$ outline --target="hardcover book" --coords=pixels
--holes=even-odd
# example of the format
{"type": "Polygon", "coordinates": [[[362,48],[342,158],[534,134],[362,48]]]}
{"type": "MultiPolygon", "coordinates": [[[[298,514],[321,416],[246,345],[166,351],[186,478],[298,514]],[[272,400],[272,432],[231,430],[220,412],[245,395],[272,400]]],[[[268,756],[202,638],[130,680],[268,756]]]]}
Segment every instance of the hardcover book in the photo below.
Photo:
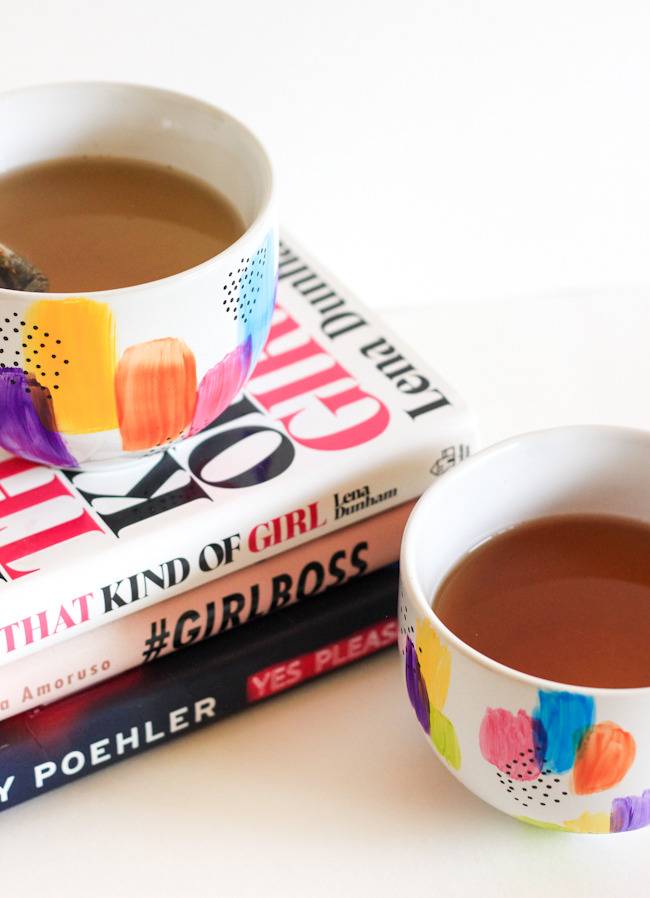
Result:
{"type": "Polygon", "coordinates": [[[413,503],[405,504],[339,530],[227,576],[203,584],[157,604],[148,606],[126,617],[117,616],[103,626],[51,646],[6,665],[0,678],[0,719],[47,704],[173,652],[185,649],[207,638],[224,633],[300,602],[312,603],[313,597],[327,589],[329,598],[337,595],[335,587],[398,561],[402,532],[413,503]]]}
{"type": "Polygon", "coordinates": [[[152,456],[108,470],[59,471],[6,455],[0,461],[0,665],[240,569],[415,498],[436,478],[475,448],[475,427],[470,413],[455,391],[319,266],[291,242],[281,244],[277,306],[268,340],[246,389],[222,415],[199,434],[152,456]]]}
{"type": "Polygon", "coordinates": [[[198,644],[187,651],[169,655],[152,665],[145,665],[48,706],[10,718],[0,723],[0,811],[16,804],[214,722],[234,712],[343,667],[395,643],[397,635],[396,611],[397,565],[392,565],[273,615],[198,644]]]}

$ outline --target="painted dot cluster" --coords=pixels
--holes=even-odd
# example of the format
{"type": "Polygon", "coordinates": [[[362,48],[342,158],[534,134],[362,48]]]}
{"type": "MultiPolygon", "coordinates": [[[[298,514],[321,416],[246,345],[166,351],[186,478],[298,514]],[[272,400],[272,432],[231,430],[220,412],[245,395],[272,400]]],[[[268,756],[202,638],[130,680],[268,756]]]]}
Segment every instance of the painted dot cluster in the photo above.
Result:
{"type": "MultiPolygon", "coordinates": [[[[57,391],[59,387],[57,380],[60,376],[62,367],[70,364],[70,360],[65,357],[65,351],[61,340],[47,331],[42,330],[36,325],[32,325],[28,332],[23,331],[27,323],[20,316],[18,312],[14,312],[0,320],[0,369],[23,368],[26,374],[30,375],[42,392],[51,400],[53,391],[57,391]]],[[[32,382],[30,386],[25,387],[25,392],[29,394],[36,385],[32,382]]]]}
{"type": "MultiPolygon", "coordinates": [[[[403,621],[403,625],[400,626],[400,635],[404,638],[404,642],[406,637],[410,637],[413,642],[416,634],[413,626],[408,625],[406,621],[406,617],[408,609],[405,605],[401,605],[399,608],[401,620],[403,621]]],[[[402,656],[406,655],[403,647],[401,651],[402,656]]],[[[422,652],[421,646],[419,649],[420,653],[422,652]]]]}
{"type": "Polygon", "coordinates": [[[223,292],[222,305],[227,313],[236,321],[241,320],[245,325],[250,320],[259,299],[264,297],[262,293],[264,282],[268,251],[266,245],[256,252],[251,261],[251,257],[242,257],[238,268],[229,272],[227,281],[223,286],[223,292]]]}
{"type": "Polygon", "coordinates": [[[527,779],[522,782],[524,776],[529,776],[538,768],[533,749],[529,748],[526,752],[519,752],[519,756],[512,759],[510,763],[506,765],[506,772],[497,771],[498,781],[508,795],[522,807],[542,807],[559,805],[569,792],[562,790],[562,783],[559,777],[553,775],[553,771],[544,767],[545,759],[542,763],[539,777],[535,780],[527,779]]]}

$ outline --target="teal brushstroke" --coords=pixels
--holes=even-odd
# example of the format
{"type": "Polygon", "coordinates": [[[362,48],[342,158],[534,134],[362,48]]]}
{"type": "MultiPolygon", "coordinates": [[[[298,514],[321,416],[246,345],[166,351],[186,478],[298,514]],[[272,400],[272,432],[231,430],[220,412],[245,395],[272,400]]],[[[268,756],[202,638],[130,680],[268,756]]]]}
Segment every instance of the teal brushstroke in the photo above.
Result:
{"type": "Polygon", "coordinates": [[[567,692],[542,691],[538,691],[539,703],[533,714],[533,718],[539,721],[546,734],[547,742],[544,763],[545,769],[559,773],[565,772],[572,768],[577,750],[588,729],[593,725],[595,718],[595,704],[593,698],[589,696],[567,692]]]}

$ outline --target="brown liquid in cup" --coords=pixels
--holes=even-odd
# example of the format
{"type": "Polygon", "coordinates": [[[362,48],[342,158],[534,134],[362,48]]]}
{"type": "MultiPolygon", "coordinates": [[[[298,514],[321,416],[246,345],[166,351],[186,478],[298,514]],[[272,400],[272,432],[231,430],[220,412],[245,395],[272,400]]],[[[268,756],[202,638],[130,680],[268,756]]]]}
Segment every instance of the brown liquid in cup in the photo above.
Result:
{"type": "Polygon", "coordinates": [[[80,157],[50,161],[13,170],[0,177],[0,241],[28,260],[48,277],[50,292],[80,293],[131,286],[170,276],[204,262],[234,243],[246,230],[239,213],[220,193],[201,181],[167,167],[134,160],[103,157],[80,157]]]}
{"type": "Polygon", "coordinates": [[[436,593],[433,605],[436,614],[461,640],[492,659],[526,673],[569,684],[599,687],[637,687],[650,685],[650,525],[614,516],[568,515],[533,520],[492,537],[466,554],[447,576],[436,593]]]}

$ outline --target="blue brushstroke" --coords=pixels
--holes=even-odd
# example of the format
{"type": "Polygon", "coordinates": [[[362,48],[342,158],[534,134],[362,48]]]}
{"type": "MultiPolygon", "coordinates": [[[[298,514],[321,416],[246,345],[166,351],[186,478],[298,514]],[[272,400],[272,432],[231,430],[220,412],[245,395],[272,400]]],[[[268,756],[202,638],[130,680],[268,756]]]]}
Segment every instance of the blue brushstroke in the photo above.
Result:
{"type": "Polygon", "coordinates": [[[240,343],[250,343],[251,367],[255,364],[266,340],[271,319],[274,310],[278,279],[277,250],[276,240],[273,233],[269,233],[264,243],[250,260],[243,274],[239,289],[240,343]]]}
{"type": "Polygon", "coordinates": [[[642,828],[650,824],[650,790],[645,790],[641,796],[630,796],[613,799],[610,817],[610,832],[623,832],[642,828]]]}
{"type": "Polygon", "coordinates": [[[545,768],[553,772],[562,773],[568,771],[573,766],[576,752],[588,729],[593,725],[595,718],[595,704],[592,697],[568,692],[541,691],[537,692],[539,697],[539,705],[533,712],[533,718],[539,721],[546,734],[545,768]]]}

